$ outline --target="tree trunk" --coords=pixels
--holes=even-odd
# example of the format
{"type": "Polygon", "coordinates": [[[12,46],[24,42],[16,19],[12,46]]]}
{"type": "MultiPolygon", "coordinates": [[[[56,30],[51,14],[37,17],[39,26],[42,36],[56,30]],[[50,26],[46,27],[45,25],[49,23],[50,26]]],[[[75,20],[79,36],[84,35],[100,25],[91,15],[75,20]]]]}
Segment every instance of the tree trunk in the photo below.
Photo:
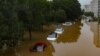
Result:
{"type": "Polygon", "coordinates": [[[28,31],[29,29],[29,40],[33,39],[32,38],[31,27],[30,25],[28,31]]]}
{"type": "Polygon", "coordinates": [[[42,33],[43,31],[43,27],[44,25],[42,23],[42,33]]]}

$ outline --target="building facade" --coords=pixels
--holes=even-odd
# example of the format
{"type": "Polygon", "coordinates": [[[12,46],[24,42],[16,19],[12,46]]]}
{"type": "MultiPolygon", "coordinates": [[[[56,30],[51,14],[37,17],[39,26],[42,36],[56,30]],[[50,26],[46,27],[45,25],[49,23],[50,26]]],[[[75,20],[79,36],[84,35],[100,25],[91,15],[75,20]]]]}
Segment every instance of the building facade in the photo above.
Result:
{"type": "Polygon", "coordinates": [[[98,0],[92,0],[90,6],[91,4],[91,12],[93,12],[95,17],[98,17],[98,3],[99,5],[98,0]]]}
{"type": "Polygon", "coordinates": [[[93,12],[95,17],[100,17],[100,0],[92,0],[90,4],[89,5],[85,5],[84,8],[85,12],[93,12]]]}
{"type": "Polygon", "coordinates": [[[90,5],[84,5],[84,7],[83,8],[85,12],[90,12],[91,10],[91,9],[90,5]]]}
{"type": "Polygon", "coordinates": [[[100,0],[98,0],[98,17],[100,17],[100,0]]]}

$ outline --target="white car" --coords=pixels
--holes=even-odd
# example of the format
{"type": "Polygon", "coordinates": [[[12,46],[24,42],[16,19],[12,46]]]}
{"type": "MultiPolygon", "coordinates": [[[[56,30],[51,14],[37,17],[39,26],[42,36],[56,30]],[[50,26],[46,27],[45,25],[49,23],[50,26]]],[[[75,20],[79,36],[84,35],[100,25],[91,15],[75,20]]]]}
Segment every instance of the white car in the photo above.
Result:
{"type": "Polygon", "coordinates": [[[50,33],[47,38],[47,40],[56,40],[58,36],[58,34],[54,32],[52,33],[50,33]]]}
{"type": "Polygon", "coordinates": [[[57,28],[55,31],[55,33],[60,34],[62,34],[64,30],[62,29],[64,28],[57,28]]]}
{"type": "Polygon", "coordinates": [[[62,24],[65,26],[71,26],[73,24],[70,22],[66,22],[62,24]]]}

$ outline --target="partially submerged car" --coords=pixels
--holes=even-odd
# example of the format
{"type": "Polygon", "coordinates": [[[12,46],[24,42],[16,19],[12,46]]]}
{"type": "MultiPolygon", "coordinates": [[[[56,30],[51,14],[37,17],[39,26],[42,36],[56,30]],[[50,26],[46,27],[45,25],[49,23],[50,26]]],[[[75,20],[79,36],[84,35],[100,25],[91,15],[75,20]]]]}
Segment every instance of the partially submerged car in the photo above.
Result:
{"type": "Polygon", "coordinates": [[[73,24],[70,22],[66,22],[62,24],[65,26],[71,26],[73,24]]]}
{"type": "Polygon", "coordinates": [[[60,27],[61,28],[56,28],[56,30],[54,32],[58,34],[62,34],[64,30],[64,29],[60,27]]]}
{"type": "Polygon", "coordinates": [[[47,38],[47,40],[56,40],[58,36],[58,34],[54,32],[53,32],[49,34],[47,38]]]}
{"type": "Polygon", "coordinates": [[[48,45],[44,42],[38,42],[33,46],[32,47],[30,50],[32,52],[43,52],[47,46],[48,45]]]}

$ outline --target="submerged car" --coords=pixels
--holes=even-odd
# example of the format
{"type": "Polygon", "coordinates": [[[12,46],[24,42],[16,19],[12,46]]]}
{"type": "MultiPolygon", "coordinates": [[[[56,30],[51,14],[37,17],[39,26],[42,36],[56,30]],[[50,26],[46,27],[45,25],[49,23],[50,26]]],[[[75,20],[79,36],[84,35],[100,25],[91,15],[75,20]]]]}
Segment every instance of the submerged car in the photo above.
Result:
{"type": "Polygon", "coordinates": [[[43,52],[47,46],[47,44],[43,42],[38,42],[33,46],[32,47],[30,50],[32,52],[43,52]]]}
{"type": "Polygon", "coordinates": [[[64,30],[63,28],[56,28],[55,33],[60,34],[62,34],[64,30]]]}
{"type": "Polygon", "coordinates": [[[47,38],[47,40],[56,40],[58,36],[58,34],[54,32],[53,32],[49,34],[47,38]]]}
{"type": "Polygon", "coordinates": [[[71,26],[73,24],[70,22],[66,22],[62,24],[65,26],[71,26]]]}

